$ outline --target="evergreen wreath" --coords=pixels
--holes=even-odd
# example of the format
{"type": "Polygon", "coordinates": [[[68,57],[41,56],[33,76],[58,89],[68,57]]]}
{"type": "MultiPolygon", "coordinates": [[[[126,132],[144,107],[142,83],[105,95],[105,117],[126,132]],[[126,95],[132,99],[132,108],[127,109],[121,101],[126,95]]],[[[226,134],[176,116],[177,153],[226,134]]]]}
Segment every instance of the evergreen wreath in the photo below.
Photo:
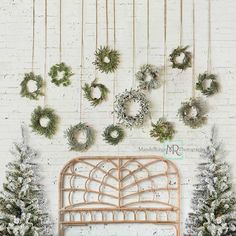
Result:
{"type": "Polygon", "coordinates": [[[47,74],[52,78],[51,82],[55,84],[56,86],[60,86],[62,84],[63,86],[67,86],[71,84],[70,78],[73,74],[70,67],[66,65],[66,64],[62,62],[63,63],[56,64],[52,66],[49,73],[47,74]],[[59,78],[59,73],[63,73],[62,78],[59,78]]]}
{"type": "Polygon", "coordinates": [[[173,50],[173,51],[170,55],[170,60],[172,63],[172,68],[176,68],[178,69],[185,70],[189,67],[191,67],[192,56],[191,52],[187,51],[187,50],[189,46],[184,47],[180,46],[173,50]],[[177,62],[177,58],[182,55],[183,54],[184,54],[184,58],[183,58],[182,62],[177,62]]]}
{"type": "Polygon", "coordinates": [[[109,91],[105,85],[96,82],[97,80],[95,79],[90,85],[87,83],[86,82],[83,88],[82,88],[84,92],[84,97],[89,101],[90,101],[92,106],[96,106],[101,103],[105,100],[106,100],[107,96],[107,95],[109,91]],[[93,92],[94,88],[98,88],[100,91],[100,97],[97,98],[93,97],[93,92]]]}
{"type": "Polygon", "coordinates": [[[52,136],[56,133],[58,125],[59,119],[59,118],[53,109],[49,108],[41,108],[39,105],[33,112],[31,116],[31,126],[34,132],[39,133],[37,134],[43,135],[48,138],[52,138],[52,136]],[[42,126],[41,122],[43,118],[49,119],[48,120],[48,122],[46,126],[42,126]]]}
{"type": "Polygon", "coordinates": [[[153,65],[149,64],[146,64],[141,66],[139,71],[136,74],[136,78],[139,82],[139,88],[143,90],[147,90],[156,89],[160,86],[160,72],[159,68],[153,65]],[[147,76],[150,75],[151,78],[149,82],[147,79],[147,76]]]}
{"type": "Polygon", "coordinates": [[[70,146],[70,150],[77,151],[85,151],[89,149],[94,143],[95,139],[95,134],[94,130],[85,123],[80,122],[80,123],[74,126],[72,126],[66,130],[65,135],[67,137],[69,146],[70,146]],[[80,133],[85,133],[86,135],[86,141],[84,142],[80,142],[78,141],[78,137],[80,133]]]}
{"type": "Polygon", "coordinates": [[[106,127],[103,133],[104,140],[108,143],[112,145],[116,145],[123,140],[125,133],[124,135],[124,131],[123,128],[118,125],[108,125],[110,126],[106,127]]]}
{"type": "Polygon", "coordinates": [[[189,126],[192,128],[198,128],[205,124],[207,120],[206,113],[206,109],[203,105],[201,100],[198,98],[191,98],[189,101],[185,102],[183,102],[181,107],[179,108],[178,113],[179,118],[183,121],[185,125],[189,126]]]}
{"type": "Polygon", "coordinates": [[[116,113],[119,123],[129,128],[142,126],[144,122],[146,117],[150,112],[150,103],[147,99],[145,95],[145,94],[138,90],[131,89],[130,91],[126,90],[123,93],[116,96],[115,104],[114,113],[116,113]],[[140,104],[140,109],[136,115],[132,116],[127,114],[128,110],[128,103],[133,101],[140,104]]]}
{"type": "Polygon", "coordinates": [[[33,100],[38,100],[38,97],[41,95],[43,95],[42,91],[43,85],[43,80],[41,76],[40,75],[36,75],[32,72],[28,73],[26,73],[23,80],[20,85],[21,85],[21,91],[20,93],[22,97],[26,97],[33,100]],[[33,81],[37,83],[36,84],[37,89],[35,91],[31,92],[29,90],[28,85],[29,81],[33,81]]]}
{"type": "Polygon", "coordinates": [[[217,80],[217,78],[215,74],[209,74],[206,72],[202,74],[199,74],[198,78],[198,82],[196,84],[196,89],[201,91],[203,95],[210,96],[216,94],[219,90],[219,84],[217,80]],[[211,82],[209,87],[206,87],[205,82],[208,80],[212,81],[211,82]]]}
{"type": "Polygon", "coordinates": [[[117,69],[120,62],[120,55],[118,51],[116,50],[111,49],[107,46],[102,47],[101,45],[100,49],[99,47],[95,53],[96,58],[94,64],[99,71],[107,73],[111,73],[115,71],[117,69]]]}
{"type": "Polygon", "coordinates": [[[152,129],[150,131],[150,136],[154,138],[158,141],[162,143],[167,140],[171,140],[173,137],[175,133],[174,127],[172,123],[167,121],[163,118],[160,118],[156,123],[152,123],[152,129]]]}

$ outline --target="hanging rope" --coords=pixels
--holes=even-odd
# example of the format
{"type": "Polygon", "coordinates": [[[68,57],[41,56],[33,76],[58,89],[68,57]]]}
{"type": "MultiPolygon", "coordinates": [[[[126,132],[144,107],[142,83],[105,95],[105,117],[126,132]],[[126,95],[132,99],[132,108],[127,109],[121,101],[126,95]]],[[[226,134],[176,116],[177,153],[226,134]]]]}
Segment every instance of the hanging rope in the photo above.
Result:
{"type": "Polygon", "coordinates": [[[211,40],[211,0],[208,0],[208,54],[207,65],[207,69],[208,73],[210,73],[212,68],[211,49],[212,49],[211,40]]]}
{"type": "Polygon", "coordinates": [[[195,98],[195,85],[196,87],[195,82],[195,0],[192,0],[192,4],[193,8],[192,10],[193,22],[193,45],[192,60],[192,97],[195,98]]]}
{"type": "Polygon", "coordinates": [[[47,0],[45,0],[45,17],[44,15],[45,19],[45,35],[44,44],[45,42],[44,49],[44,107],[46,106],[47,102],[47,97],[46,93],[47,87],[47,45],[48,37],[47,33],[48,29],[48,14],[47,10],[48,12],[47,5],[47,0]]]}
{"type": "MultiPolygon", "coordinates": [[[[96,26],[96,37],[95,35],[96,39],[95,38],[96,41],[96,45],[95,52],[97,50],[98,46],[98,0],[96,0],[96,24],[95,22],[96,26]]],[[[95,67],[96,69],[96,66],[95,67]]]]}
{"type": "MultiPolygon", "coordinates": [[[[114,27],[113,34],[114,46],[114,50],[116,50],[116,2],[117,1],[113,0],[113,29],[114,27]]],[[[115,99],[116,89],[116,72],[114,72],[113,85],[113,99],[115,99]]],[[[113,112],[113,124],[115,124],[115,113],[113,112]]],[[[114,100],[113,102],[113,110],[114,112],[114,100]]]]}
{"type": "Polygon", "coordinates": [[[166,85],[167,69],[167,0],[164,0],[164,73],[163,90],[163,118],[165,115],[165,107],[166,91],[166,85]]]}
{"type": "Polygon", "coordinates": [[[109,38],[108,39],[109,35],[108,37],[109,32],[108,31],[109,23],[108,19],[109,21],[108,16],[108,0],[106,0],[106,46],[108,46],[109,38]]]}
{"type": "Polygon", "coordinates": [[[147,0],[147,65],[149,62],[149,58],[150,42],[150,2],[151,1],[147,0]]]}
{"type": "Polygon", "coordinates": [[[183,0],[180,0],[180,46],[182,46],[183,40],[183,0]]]}
{"type": "Polygon", "coordinates": [[[60,0],[60,11],[59,15],[60,13],[59,20],[60,18],[59,23],[59,61],[61,64],[62,56],[62,0],[60,0]]]}
{"type": "Polygon", "coordinates": [[[32,67],[32,72],[34,72],[34,65],[35,49],[35,0],[33,0],[33,4],[32,17],[32,64],[31,69],[32,67]]]}
{"type": "Polygon", "coordinates": [[[135,2],[136,4],[135,0],[133,0],[133,23],[132,27],[133,31],[132,29],[133,33],[132,31],[133,39],[133,86],[135,86],[135,74],[136,62],[135,58],[136,50],[136,32],[135,34],[136,28],[136,24],[135,20],[136,16],[136,6],[135,2]]]}

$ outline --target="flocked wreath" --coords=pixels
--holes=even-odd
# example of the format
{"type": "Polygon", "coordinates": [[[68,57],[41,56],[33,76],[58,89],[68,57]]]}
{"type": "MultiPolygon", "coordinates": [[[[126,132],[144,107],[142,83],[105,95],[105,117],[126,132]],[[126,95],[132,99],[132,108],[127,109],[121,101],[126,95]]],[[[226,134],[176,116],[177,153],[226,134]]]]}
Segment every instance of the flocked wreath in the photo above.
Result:
{"type": "Polygon", "coordinates": [[[219,90],[219,84],[217,80],[217,78],[215,74],[210,74],[206,72],[207,73],[200,74],[198,77],[198,82],[196,84],[196,89],[201,91],[203,95],[210,96],[216,94],[219,90]],[[206,84],[207,81],[210,81],[210,85],[208,87],[206,84]]]}
{"type": "Polygon", "coordinates": [[[84,92],[84,97],[89,101],[90,101],[92,106],[96,106],[101,103],[105,100],[106,100],[107,96],[107,95],[109,91],[105,85],[96,82],[97,80],[95,79],[91,84],[85,83],[84,87],[82,88],[84,92]],[[93,91],[96,87],[97,88],[100,90],[100,96],[98,98],[93,96],[93,91]]]}
{"type": "Polygon", "coordinates": [[[145,95],[145,94],[138,90],[131,89],[130,91],[126,90],[122,93],[116,96],[114,111],[116,114],[120,124],[121,124],[129,128],[142,126],[145,120],[145,119],[150,112],[150,103],[147,99],[145,95]],[[136,115],[132,116],[128,114],[129,110],[128,103],[132,102],[139,103],[140,107],[140,108],[136,115]]]}
{"type": "Polygon", "coordinates": [[[113,49],[111,49],[107,46],[102,47],[101,45],[100,49],[99,47],[95,53],[95,61],[94,63],[96,67],[99,71],[107,73],[111,73],[115,71],[117,69],[120,62],[120,55],[118,51],[113,49]]]}
{"type": "Polygon", "coordinates": [[[116,145],[122,141],[124,137],[124,131],[122,127],[118,125],[108,125],[110,126],[106,127],[103,133],[104,140],[108,143],[112,145],[116,145]]]}
{"type": "Polygon", "coordinates": [[[139,82],[139,88],[143,90],[147,90],[156,89],[160,86],[160,69],[157,67],[153,65],[149,64],[145,64],[140,67],[140,69],[136,74],[136,78],[139,82]],[[148,76],[150,76],[150,80],[148,80],[148,76]]]}
{"type": "Polygon", "coordinates": [[[206,115],[207,111],[205,106],[200,98],[191,98],[189,101],[185,102],[184,101],[178,111],[178,115],[181,121],[182,120],[183,121],[185,125],[189,126],[192,128],[198,128],[205,124],[207,120],[207,119],[206,115]]]}
{"type": "Polygon", "coordinates": [[[20,85],[21,85],[21,91],[20,93],[22,97],[26,97],[33,100],[37,100],[39,96],[43,95],[42,91],[43,87],[43,80],[41,76],[40,75],[36,75],[32,72],[28,73],[26,73],[23,80],[20,85]],[[31,81],[35,82],[36,86],[36,90],[30,92],[28,85],[28,83],[31,81]]]}
{"type": "Polygon", "coordinates": [[[187,50],[189,46],[184,47],[180,46],[173,50],[173,51],[170,55],[170,60],[172,63],[172,68],[176,68],[178,69],[185,70],[190,67],[191,67],[192,62],[192,56],[191,52],[187,51],[187,50]],[[180,62],[178,62],[178,58],[182,55],[183,55],[183,60],[180,62]]]}
{"type": "Polygon", "coordinates": [[[53,109],[49,108],[41,108],[39,105],[33,112],[31,116],[31,126],[33,131],[41,135],[43,135],[47,137],[48,138],[52,138],[52,136],[56,133],[58,125],[59,119],[59,118],[53,109]]]}
{"type": "Polygon", "coordinates": [[[80,122],[80,123],[74,126],[72,126],[66,130],[65,135],[67,137],[70,150],[77,151],[85,151],[89,149],[94,143],[95,139],[95,134],[94,129],[89,126],[85,123],[80,122]],[[80,133],[84,133],[86,137],[86,140],[83,142],[78,141],[80,133]]]}
{"type": "Polygon", "coordinates": [[[63,63],[56,64],[52,66],[49,72],[49,75],[51,78],[52,79],[51,82],[58,86],[60,86],[62,84],[63,86],[67,86],[71,84],[70,78],[73,74],[70,67],[66,65],[66,64],[62,62],[63,63]]]}

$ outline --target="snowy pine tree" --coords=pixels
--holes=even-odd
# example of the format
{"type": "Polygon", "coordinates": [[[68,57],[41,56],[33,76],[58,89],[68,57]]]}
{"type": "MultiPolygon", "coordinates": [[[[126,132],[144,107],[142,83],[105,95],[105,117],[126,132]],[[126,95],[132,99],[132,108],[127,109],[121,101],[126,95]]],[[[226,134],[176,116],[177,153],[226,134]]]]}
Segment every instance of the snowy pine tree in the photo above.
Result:
{"type": "Polygon", "coordinates": [[[193,193],[192,206],[192,213],[190,213],[187,222],[186,236],[236,236],[236,199],[232,189],[230,170],[229,165],[222,160],[221,160],[223,152],[221,150],[221,144],[217,142],[214,127],[212,131],[211,143],[203,152],[202,156],[205,160],[205,162],[200,164],[198,168],[200,173],[197,176],[198,180],[198,184],[195,185],[196,188],[193,193]]]}

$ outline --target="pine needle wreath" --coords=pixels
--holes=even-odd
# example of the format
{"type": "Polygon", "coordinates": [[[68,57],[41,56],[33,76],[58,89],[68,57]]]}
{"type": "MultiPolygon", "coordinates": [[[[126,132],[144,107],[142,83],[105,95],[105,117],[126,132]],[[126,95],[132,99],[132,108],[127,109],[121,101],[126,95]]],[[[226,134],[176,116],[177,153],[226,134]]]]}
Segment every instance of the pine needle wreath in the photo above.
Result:
{"type": "Polygon", "coordinates": [[[160,69],[157,67],[153,65],[149,64],[146,64],[141,66],[139,71],[136,74],[136,78],[139,82],[139,88],[143,90],[147,90],[156,89],[159,87],[160,87],[160,69]],[[148,82],[147,78],[149,75],[151,78],[148,82]]]}
{"type": "Polygon", "coordinates": [[[94,64],[99,71],[107,73],[111,73],[115,71],[117,69],[120,62],[120,55],[118,51],[116,50],[111,49],[107,46],[102,47],[102,45],[95,53],[96,58],[94,64]]]}
{"type": "Polygon", "coordinates": [[[123,128],[118,125],[108,125],[110,126],[106,127],[103,133],[104,140],[108,143],[112,145],[116,145],[122,141],[124,137],[124,132],[123,128]]]}
{"type": "Polygon", "coordinates": [[[72,126],[66,130],[65,135],[67,137],[69,146],[70,146],[70,150],[75,151],[80,151],[82,152],[87,150],[94,144],[95,138],[95,133],[93,129],[85,123],[80,122],[80,123],[74,126],[72,126]],[[84,133],[85,133],[86,137],[86,138],[85,142],[78,142],[79,134],[84,133]]]}
{"type": "Polygon", "coordinates": [[[44,94],[42,92],[43,84],[43,80],[41,76],[40,75],[36,75],[32,72],[28,73],[26,73],[23,80],[20,85],[21,85],[21,91],[20,93],[22,97],[24,97],[28,98],[32,100],[38,100],[38,97],[44,94]],[[34,81],[36,84],[37,89],[35,91],[31,92],[29,91],[28,84],[30,81],[34,81]]]}
{"type": "Polygon", "coordinates": [[[174,127],[172,123],[167,121],[163,118],[160,118],[156,123],[152,123],[152,129],[150,131],[150,136],[154,138],[158,141],[162,143],[167,140],[171,140],[173,137],[175,133],[174,127]]]}
{"type": "Polygon", "coordinates": [[[67,86],[71,84],[71,82],[69,78],[74,74],[71,72],[71,68],[64,63],[62,62],[63,63],[53,65],[50,70],[49,74],[48,75],[52,78],[51,82],[55,84],[56,86],[60,86],[62,84],[63,86],[67,86]],[[60,79],[60,73],[62,73],[62,77],[60,79]]]}
{"type": "Polygon", "coordinates": [[[97,80],[95,79],[90,85],[87,83],[86,82],[83,88],[82,88],[84,92],[84,97],[89,101],[90,101],[92,106],[96,106],[101,103],[105,100],[106,100],[107,96],[107,95],[109,91],[105,85],[96,82],[97,80]],[[100,90],[100,97],[97,98],[93,97],[93,91],[96,87],[97,88],[100,90]]]}
{"type": "Polygon", "coordinates": [[[178,69],[185,70],[190,67],[191,67],[192,62],[192,56],[191,52],[190,52],[186,50],[190,47],[188,46],[184,47],[180,46],[173,50],[173,51],[170,55],[170,60],[172,63],[172,68],[176,68],[178,69]],[[183,54],[184,56],[182,62],[177,62],[177,58],[181,56],[183,54]]]}
{"type": "Polygon", "coordinates": [[[189,101],[185,102],[182,103],[182,105],[178,111],[178,115],[181,121],[182,120],[183,121],[185,125],[189,126],[192,128],[198,128],[205,124],[207,120],[206,114],[207,112],[206,108],[200,98],[191,98],[189,101]]]}
{"type": "Polygon", "coordinates": [[[33,112],[31,116],[31,126],[33,131],[48,138],[52,138],[52,136],[56,133],[58,125],[59,119],[59,118],[53,109],[49,108],[41,108],[39,105],[33,112]],[[45,126],[42,125],[41,122],[43,118],[48,119],[47,125],[45,126]]]}
{"type": "Polygon", "coordinates": [[[201,91],[203,95],[210,96],[216,94],[219,90],[219,84],[217,80],[217,78],[215,74],[209,74],[206,72],[207,73],[200,74],[198,77],[198,82],[196,84],[196,89],[201,91]],[[206,87],[206,81],[211,81],[210,86],[208,87],[206,87]]]}

